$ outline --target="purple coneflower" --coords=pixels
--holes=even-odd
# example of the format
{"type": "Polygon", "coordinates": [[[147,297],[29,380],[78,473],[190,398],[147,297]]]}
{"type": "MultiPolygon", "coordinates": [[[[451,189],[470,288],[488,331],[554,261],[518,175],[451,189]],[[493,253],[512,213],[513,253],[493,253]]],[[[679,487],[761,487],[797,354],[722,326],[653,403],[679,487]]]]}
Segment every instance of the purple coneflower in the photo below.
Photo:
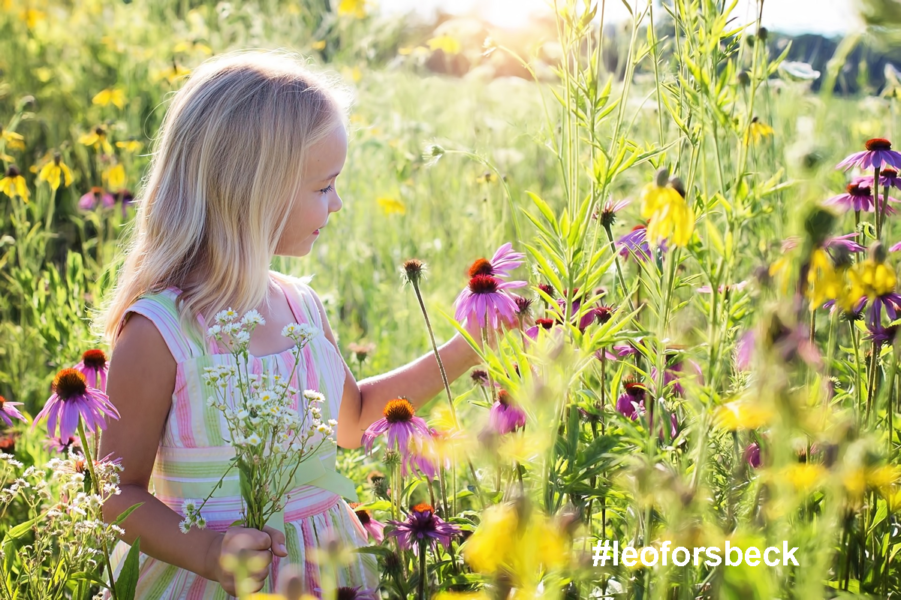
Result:
{"type": "Polygon", "coordinates": [[[634,421],[643,411],[646,388],[642,384],[635,382],[626,382],[624,385],[626,392],[618,397],[616,404],[616,409],[618,412],[634,421]]]}
{"type": "Polygon", "coordinates": [[[610,227],[615,223],[616,217],[616,213],[623,209],[630,203],[629,198],[618,202],[613,202],[611,199],[606,201],[603,208],[600,213],[600,218],[601,224],[605,229],[610,227]]]}
{"type": "Polygon", "coordinates": [[[388,533],[388,537],[397,537],[400,547],[406,550],[412,548],[414,554],[418,555],[420,545],[434,541],[440,542],[445,548],[449,548],[452,536],[458,534],[462,531],[455,525],[445,522],[435,514],[432,506],[426,503],[422,503],[412,507],[411,512],[405,521],[392,520],[387,522],[397,528],[388,533]]]}
{"type": "Polygon", "coordinates": [[[22,405],[22,403],[8,401],[2,396],[0,396],[0,419],[8,426],[12,426],[12,419],[17,419],[22,421],[26,421],[25,417],[14,407],[22,405]]]}
{"type": "Polygon", "coordinates": [[[895,169],[901,169],[901,153],[892,150],[890,141],[883,138],[875,138],[868,140],[865,144],[866,150],[852,154],[839,163],[836,168],[846,170],[856,165],[862,169],[882,168],[885,166],[889,166],[895,169]]]}
{"type": "MultiPolygon", "coordinates": [[[[639,225],[634,227],[631,231],[618,239],[616,245],[621,248],[620,255],[625,258],[634,255],[638,260],[643,261],[649,260],[651,256],[650,246],[646,240],[647,232],[647,227],[643,225],[639,225]]],[[[661,240],[659,248],[662,252],[667,249],[665,240],[661,240]]]]}
{"type": "Polygon", "coordinates": [[[867,249],[856,241],[857,233],[851,233],[843,235],[827,238],[823,245],[827,249],[833,249],[842,248],[850,253],[861,252],[867,249]]]}
{"type": "Polygon", "coordinates": [[[80,448],[81,443],[79,438],[71,435],[67,440],[57,437],[51,437],[46,440],[44,445],[47,450],[59,453],[66,454],[69,449],[80,448]]]}
{"type": "Polygon", "coordinates": [[[480,327],[486,327],[486,321],[493,329],[497,329],[500,318],[512,326],[515,324],[517,306],[514,297],[507,293],[507,289],[523,287],[528,284],[524,281],[503,281],[491,275],[480,274],[471,278],[468,286],[461,291],[454,303],[456,307],[455,316],[456,320],[461,322],[465,320],[472,327],[477,321],[480,327]]]}
{"type": "Polygon", "coordinates": [[[489,383],[489,378],[487,372],[481,369],[475,369],[470,373],[470,377],[474,384],[480,385],[484,387],[487,387],[489,383]]]}
{"type": "Polygon", "coordinates": [[[749,466],[755,469],[759,468],[761,463],[761,450],[759,445],[756,441],[747,446],[744,453],[744,457],[749,466]]]}
{"type": "Polygon", "coordinates": [[[429,438],[430,434],[426,422],[420,417],[415,417],[415,411],[411,403],[405,398],[398,398],[388,402],[383,411],[384,417],[378,420],[368,427],[362,437],[362,442],[368,452],[371,452],[374,441],[379,435],[387,432],[388,444],[388,449],[397,449],[405,457],[411,450],[411,442],[415,442],[416,448],[421,449],[424,440],[429,438]]]}
{"type": "Polygon", "coordinates": [[[516,252],[512,250],[512,244],[508,242],[501,246],[495,253],[490,261],[484,258],[477,259],[470,267],[468,273],[470,278],[480,275],[489,275],[500,278],[509,276],[511,272],[517,268],[522,264],[525,254],[516,252]]]}
{"type": "MultiPolygon", "coordinates": [[[[703,385],[703,373],[699,364],[693,360],[689,359],[688,361],[691,373],[684,373],[684,366],[683,361],[677,361],[669,367],[665,369],[664,376],[664,388],[672,384],[673,392],[680,395],[684,395],[684,390],[680,382],[681,377],[695,377],[698,383],[703,385]]],[[[657,374],[656,366],[651,368],[651,380],[656,382],[657,374]]]]}
{"type": "Polygon", "coordinates": [[[438,468],[434,461],[423,453],[417,452],[411,452],[402,457],[401,462],[401,475],[405,477],[418,471],[420,473],[429,480],[434,480],[438,472],[438,468]]]}
{"type": "Polygon", "coordinates": [[[525,335],[534,340],[536,340],[540,329],[549,330],[554,327],[555,323],[553,319],[540,318],[535,320],[536,325],[525,331],[525,335]]]}
{"type": "Polygon", "coordinates": [[[337,587],[335,599],[338,600],[379,600],[379,596],[376,591],[359,586],[355,587],[345,586],[337,587]]]}
{"type": "Polygon", "coordinates": [[[84,374],[89,386],[100,390],[105,393],[107,380],[108,364],[106,355],[101,349],[92,349],[83,353],[82,360],[74,368],[84,374]]]}
{"type": "Polygon", "coordinates": [[[88,386],[85,375],[77,369],[67,368],[59,371],[54,379],[52,386],[54,393],[32,423],[32,427],[46,416],[48,417],[48,431],[51,436],[55,436],[59,422],[59,437],[66,440],[78,431],[79,418],[81,418],[85,429],[91,432],[105,428],[105,417],[119,418],[118,410],[110,403],[106,394],[99,390],[88,386]]]}
{"type": "MultiPolygon", "coordinates": [[[[893,187],[897,189],[901,189],[901,177],[899,177],[898,171],[890,167],[880,169],[879,184],[881,189],[886,189],[893,187]]],[[[854,179],[860,184],[866,185],[872,188],[874,184],[874,176],[871,174],[867,174],[854,179]]]]}
{"type": "Polygon", "coordinates": [[[356,508],[362,504],[357,502],[353,502],[348,505],[354,510],[357,517],[364,528],[372,537],[379,544],[383,542],[384,538],[384,531],[385,524],[373,518],[369,510],[356,508]]]}
{"type": "Polygon", "coordinates": [[[106,191],[101,187],[92,187],[90,191],[82,196],[79,200],[78,205],[79,209],[88,210],[94,209],[98,202],[105,208],[110,208],[114,206],[116,201],[112,194],[106,191]]]}
{"type": "Polygon", "coordinates": [[[489,424],[498,434],[502,435],[514,431],[519,427],[524,427],[526,423],[526,414],[519,405],[514,402],[509,393],[505,390],[498,391],[498,400],[494,402],[489,413],[489,424]]]}
{"type": "MultiPolygon", "coordinates": [[[[874,212],[876,204],[879,204],[881,210],[881,198],[878,202],[874,202],[871,188],[859,182],[852,182],[846,187],[846,192],[832,197],[822,203],[828,205],[836,206],[846,211],[852,210],[859,211],[874,212]]],[[[885,209],[887,213],[894,213],[894,209],[888,205],[885,209]]],[[[898,201],[890,197],[888,201],[898,201]]]]}

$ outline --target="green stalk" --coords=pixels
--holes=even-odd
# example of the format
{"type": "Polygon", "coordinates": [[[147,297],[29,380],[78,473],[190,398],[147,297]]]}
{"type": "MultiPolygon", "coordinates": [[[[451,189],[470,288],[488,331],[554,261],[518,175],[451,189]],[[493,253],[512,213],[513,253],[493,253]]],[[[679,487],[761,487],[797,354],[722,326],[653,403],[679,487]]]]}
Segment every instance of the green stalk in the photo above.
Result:
{"type": "MultiPolygon", "coordinates": [[[[99,481],[96,476],[90,449],[84,429],[82,420],[79,416],[78,431],[85,457],[85,461],[91,476],[92,483],[92,487],[97,495],[102,497],[99,481]]],[[[110,589],[113,600],[118,600],[113,571],[112,570],[108,548],[104,538],[101,544],[109,577],[110,589]]]]}

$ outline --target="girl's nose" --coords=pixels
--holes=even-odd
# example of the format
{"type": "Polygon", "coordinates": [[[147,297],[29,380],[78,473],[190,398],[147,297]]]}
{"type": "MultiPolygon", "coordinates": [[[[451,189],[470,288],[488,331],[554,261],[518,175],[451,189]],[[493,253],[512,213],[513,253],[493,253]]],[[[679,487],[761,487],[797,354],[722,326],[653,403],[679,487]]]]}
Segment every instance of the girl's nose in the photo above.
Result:
{"type": "Polygon", "coordinates": [[[329,209],[330,212],[336,212],[340,210],[343,206],[343,202],[338,194],[335,194],[333,200],[330,204],[329,209]]]}

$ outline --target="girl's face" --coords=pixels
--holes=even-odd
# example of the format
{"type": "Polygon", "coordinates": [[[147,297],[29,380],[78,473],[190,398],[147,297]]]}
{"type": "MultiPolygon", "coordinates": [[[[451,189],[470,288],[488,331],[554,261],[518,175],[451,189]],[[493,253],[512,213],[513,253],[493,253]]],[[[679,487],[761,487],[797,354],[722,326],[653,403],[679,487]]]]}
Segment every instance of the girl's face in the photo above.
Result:
{"type": "Polygon", "coordinates": [[[336,190],[336,178],[344,166],[347,150],[347,136],[343,125],[339,124],[330,134],[310,147],[303,173],[303,185],[297,197],[294,198],[287,222],[276,248],[276,255],[298,257],[306,255],[311,251],[314,241],[319,237],[321,229],[326,226],[330,214],[342,209],[342,202],[336,190]]]}

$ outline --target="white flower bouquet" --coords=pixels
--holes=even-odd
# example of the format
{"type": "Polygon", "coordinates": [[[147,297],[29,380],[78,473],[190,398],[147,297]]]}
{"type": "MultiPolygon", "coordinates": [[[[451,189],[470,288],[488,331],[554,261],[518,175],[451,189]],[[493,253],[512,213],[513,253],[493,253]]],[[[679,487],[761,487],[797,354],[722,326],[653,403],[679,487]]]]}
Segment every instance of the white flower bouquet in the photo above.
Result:
{"type": "Polygon", "coordinates": [[[250,335],[256,326],[265,322],[256,310],[249,311],[240,320],[235,312],[230,309],[217,314],[215,324],[207,330],[209,336],[224,344],[235,359],[235,364],[206,367],[204,380],[214,393],[207,403],[223,412],[236,454],[218,483],[203,500],[187,500],[183,507],[185,515],[180,527],[185,534],[193,525],[203,529],[205,521],[200,512],[234,467],[238,470],[243,508],[243,520],[235,523],[262,530],[271,516],[283,510],[285,494],[291,489],[295,474],[303,462],[313,457],[323,444],[337,442],[332,436],[337,423],[333,418],[323,423],[321,404],[326,400],[322,394],[313,390],[305,390],[296,410],[291,405],[299,390],[290,384],[300,360],[300,352],[320,331],[310,325],[291,323],[282,330],[282,335],[293,340],[297,345],[293,348],[294,366],[289,377],[285,378],[279,374],[251,374],[249,368],[250,356],[248,350],[250,335]]]}

